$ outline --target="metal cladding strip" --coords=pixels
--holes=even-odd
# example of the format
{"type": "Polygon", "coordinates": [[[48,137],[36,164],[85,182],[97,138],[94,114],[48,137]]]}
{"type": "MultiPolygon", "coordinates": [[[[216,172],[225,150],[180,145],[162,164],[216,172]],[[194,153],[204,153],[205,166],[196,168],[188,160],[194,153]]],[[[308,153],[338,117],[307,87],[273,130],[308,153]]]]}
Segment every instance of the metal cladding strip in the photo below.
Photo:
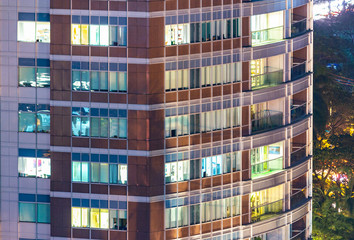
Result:
{"type": "Polygon", "coordinates": [[[149,157],[149,151],[135,150],[127,150],[109,149],[93,148],[73,147],[54,146],[50,146],[50,151],[53,152],[72,153],[70,152],[81,153],[87,153],[102,154],[123,155],[141,157],[149,157]]]}
{"type": "MultiPolygon", "coordinates": [[[[310,31],[302,35],[290,39],[286,39],[282,41],[276,43],[253,47],[246,47],[242,48],[242,53],[239,49],[232,52],[230,50],[226,51],[216,51],[212,53],[208,53],[207,55],[214,56],[220,56],[224,54],[233,55],[233,54],[240,55],[241,53],[243,61],[250,61],[256,59],[265,58],[282,54],[289,53],[302,48],[306,47],[312,43],[312,32],[310,31]],[[294,44],[294,49],[292,49],[285,47],[289,44],[294,44]]],[[[114,57],[109,57],[111,63],[117,63],[140,64],[159,64],[172,61],[174,62],[184,60],[186,59],[186,56],[179,57],[175,56],[173,57],[145,58],[114,57]]],[[[50,55],[50,61],[73,61],[100,62],[103,57],[86,56],[58,55],[50,55]]],[[[193,54],[187,55],[192,59],[202,59],[205,54],[201,54],[193,54]]]]}
{"type": "Polygon", "coordinates": [[[50,106],[59,107],[81,107],[100,108],[119,109],[123,109],[141,111],[149,111],[150,109],[150,105],[136,104],[125,104],[105,103],[85,102],[64,101],[63,101],[51,100],[50,102],[50,106]]]}

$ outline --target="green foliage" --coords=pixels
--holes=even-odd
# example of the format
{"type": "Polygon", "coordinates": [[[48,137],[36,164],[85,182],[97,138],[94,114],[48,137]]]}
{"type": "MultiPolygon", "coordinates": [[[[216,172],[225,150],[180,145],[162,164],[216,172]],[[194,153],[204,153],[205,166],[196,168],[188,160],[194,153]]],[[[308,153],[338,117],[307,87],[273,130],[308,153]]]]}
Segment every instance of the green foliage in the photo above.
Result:
{"type": "Polygon", "coordinates": [[[314,43],[314,67],[315,71],[314,78],[314,136],[313,149],[314,153],[313,164],[314,171],[313,176],[313,239],[354,239],[354,184],[353,137],[345,131],[348,126],[352,126],[354,113],[352,93],[344,90],[335,80],[333,73],[351,78],[354,76],[354,63],[353,58],[354,40],[354,11],[349,10],[336,17],[315,22],[314,43]],[[334,72],[326,68],[326,63],[343,63],[343,72],[334,72]]]}

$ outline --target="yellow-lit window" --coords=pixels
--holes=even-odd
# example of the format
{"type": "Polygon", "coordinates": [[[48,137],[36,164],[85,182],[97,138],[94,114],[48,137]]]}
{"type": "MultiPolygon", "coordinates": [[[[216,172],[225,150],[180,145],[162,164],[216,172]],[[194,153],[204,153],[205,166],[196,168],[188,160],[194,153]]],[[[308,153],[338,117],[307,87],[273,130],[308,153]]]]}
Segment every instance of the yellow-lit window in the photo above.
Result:
{"type": "Polygon", "coordinates": [[[100,228],[108,229],[109,227],[109,216],[108,209],[100,209],[100,228]]]}
{"type": "Polygon", "coordinates": [[[93,228],[100,228],[100,209],[98,209],[92,208],[90,214],[91,218],[90,216],[91,223],[90,227],[93,228]]]}
{"type": "Polygon", "coordinates": [[[81,29],[79,24],[72,24],[72,40],[71,38],[72,44],[79,45],[81,44],[80,39],[81,39],[80,36],[80,29],[81,29]]]}
{"type": "Polygon", "coordinates": [[[82,208],[81,217],[81,227],[85,227],[85,228],[89,227],[89,208],[82,208]]]}
{"type": "Polygon", "coordinates": [[[81,44],[84,45],[88,45],[89,43],[89,25],[81,25],[81,44]]]}
{"type": "Polygon", "coordinates": [[[81,208],[77,207],[72,207],[72,226],[75,227],[81,227],[81,208]]]}

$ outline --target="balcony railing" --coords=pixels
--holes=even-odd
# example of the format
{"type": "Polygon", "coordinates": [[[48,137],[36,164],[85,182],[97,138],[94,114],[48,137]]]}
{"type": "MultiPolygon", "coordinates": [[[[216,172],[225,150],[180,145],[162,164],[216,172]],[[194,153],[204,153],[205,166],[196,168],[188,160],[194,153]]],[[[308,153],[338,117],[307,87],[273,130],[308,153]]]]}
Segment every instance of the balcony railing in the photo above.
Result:
{"type": "Polygon", "coordinates": [[[306,157],[307,157],[307,145],[296,146],[300,144],[294,144],[293,142],[293,149],[295,149],[291,154],[291,166],[295,165],[296,163],[300,161],[306,157]]]}
{"type": "Polygon", "coordinates": [[[283,26],[278,26],[280,27],[276,27],[252,32],[252,46],[256,46],[278,42],[283,40],[283,26]]]}
{"type": "Polygon", "coordinates": [[[306,32],[307,28],[307,19],[305,17],[298,15],[293,14],[293,19],[291,27],[291,37],[295,37],[302,34],[302,33],[306,32]]]}
{"type": "Polygon", "coordinates": [[[279,157],[281,158],[278,158],[261,162],[260,163],[252,164],[252,178],[260,177],[263,176],[278,172],[279,171],[283,169],[283,157],[279,157]]]}
{"type": "Polygon", "coordinates": [[[306,60],[305,60],[301,62],[293,62],[293,67],[291,69],[291,79],[294,80],[295,80],[305,75],[306,73],[306,60]]]}
{"type": "Polygon", "coordinates": [[[253,133],[257,132],[271,129],[282,126],[283,124],[283,113],[278,111],[268,110],[264,110],[264,111],[256,113],[252,121],[252,131],[253,133]]]}
{"type": "Polygon", "coordinates": [[[308,229],[305,229],[300,232],[296,232],[298,231],[295,232],[292,232],[292,234],[293,236],[289,239],[294,240],[306,240],[306,230],[308,229]]]}
{"type": "Polygon", "coordinates": [[[296,103],[294,102],[291,108],[291,121],[292,123],[298,120],[304,118],[302,117],[306,116],[306,108],[307,104],[306,102],[296,103]]]}
{"type": "MultiPolygon", "coordinates": [[[[258,206],[252,207],[251,221],[253,222],[257,222],[271,218],[280,213],[283,211],[283,200],[278,200],[278,201],[268,204],[266,204],[262,206],[258,206]]],[[[251,202],[251,206],[253,205],[251,202]]]]}
{"type": "Polygon", "coordinates": [[[270,87],[279,85],[279,84],[283,82],[283,70],[279,70],[279,71],[270,72],[259,75],[253,76],[251,77],[252,83],[251,81],[252,90],[256,90],[270,87]]]}
{"type": "Polygon", "coordinates": [[[305,187],[294,194],[290,196],[292,197],[290,199],[291,205],[291,209],[297,208],[299,206],[303,205],[307,200],[306,194],[307,188],[305,187]]]}

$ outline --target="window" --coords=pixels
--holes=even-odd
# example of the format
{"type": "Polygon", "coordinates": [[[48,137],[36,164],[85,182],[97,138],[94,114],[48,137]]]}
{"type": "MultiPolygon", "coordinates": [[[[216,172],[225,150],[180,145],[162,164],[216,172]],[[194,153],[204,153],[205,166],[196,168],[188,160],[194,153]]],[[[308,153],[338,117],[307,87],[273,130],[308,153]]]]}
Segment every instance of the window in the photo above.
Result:
{"type": "Polygon", "coordinates": [[[177,24],[173,25],[166,25],[165,28],[165,45],[169,46],[170,45],[176,45],[185,44],[190,42],[190,38],[189,36],[190,32],[189,27],[190,29],[190,25],[188,24],[177,24]]]}
{"type": "Polygon", "coordinates": [[[267,58],[252,60],[250,64],[251,72],[251,82],[252,90],[260,89],[274,86],[279,85],[283,80],[283,71],[284,65],[283,55],[280,55],[267,58]]]}
{"type": "Polygon", "coordinates": [[[72,227],[79,228],[89,228],[106,229],[127,230],[127,210],[115,210],[103,208],[95,208],[72,206],[72,227]]]}
{"type": "Polygon", "coordinates": [[[73,45],[81,45],[104,46],[127,46],[127,19],[123,17],[105,17],[91,16],[91,24],[89,24],[89,16],[72,16],[71,33],[71,41],[73,45]]]}
{"type": "Polygon", "coordinates": [[[165,212],[165,224],[166,228],[172,228],[186,226],[188,225],[188,207],[186,206],[180,206],[182,207],[170,208],[166,209],[165,212]]]}
{"type": "Polygon", "coordinates": [[[127,68],[126,64],[118,64],[110,63],[109,65],[110,71],[108,71],[108,63],[95,63],[91,62],[91,69],[100,70],[100,71],[89,70],[89,62],[72,62],[72,90],[77,91],[87,91],[118,92],[127,92],[127,74],[126,70],[127,68]]]}
{"type": "Polygon", "coordinates": [[[18,18],[17,40],[21,42],[39,42],[50,43],[50,15],[46,13],[19,13],[18,18]]]}
{"type": "Polygon", "coordinates": [[[127,157],[123,156],[99,154],[88,154],[72,153],[72,182],[91,182],[117,184],[127,184],[127,157]],[[91,155],[91,163],[89,161],[91,155]]]}
{"type": "Polygon", "coordinates": [[[19,221],[22,222],[46,223],[50,223],[50,197],[49,195],[45,195],[23,194],[19,194],[19,221]]]}
{"type": "Polygon", "coordinates": [[[259,177],[275,173],[283,169],[283,142],[279,142],[270,145],[257,148],[251,150],[251,156],[252,174],[252,178],[257,177],[259,177]]]}
{"type": "Polygon", "coordinates": [[[190,26],[190,42],[193,43],[197,43],[201,41],[200,37],[201,33],[201,23],[191,23],[190,26]]]}
{"type": "Polygon", "coordinates": [[[108,112],[108,109],[101,109],[93,108],[91,109],[83,107],[84,108],[72,108],[72,136],[86,136],[105,138],[127,138],[127,114],[126,110],[122,110],[110,109],[108,112]]]}
{"type": "Polygon", "coordinates": [[[281,41],[283,38],[283,11],[274,12],[266,14],[256,15],[251,16],[251,24],[252,44],[253,46],[271,43],[281,41]]]}
{"type": "Polygon", "coordinates": [[[50,130],[50,107],[49,105],[41,104],[24,104],[20,103],[19,106],[19,132],[33,132],[48,133],[50,130]]]}
{"type": "Polygon", "coordinates": [[[22,87],[49,87],[50,85],[50,63],[49,59],[39,59],[23,58],[19,58],[18,64],[19,64],[18,74],[18,78],[19,86],[22,87]]]}
{"type": "Polygon", "coordinates": [[[46,178],[50,178],[51,174],[51,165],[50,158],[41,158],[23,157],[19,157],[18,160],[18,168],[19,176],[22,177],[33,177],[46,178]]]}

